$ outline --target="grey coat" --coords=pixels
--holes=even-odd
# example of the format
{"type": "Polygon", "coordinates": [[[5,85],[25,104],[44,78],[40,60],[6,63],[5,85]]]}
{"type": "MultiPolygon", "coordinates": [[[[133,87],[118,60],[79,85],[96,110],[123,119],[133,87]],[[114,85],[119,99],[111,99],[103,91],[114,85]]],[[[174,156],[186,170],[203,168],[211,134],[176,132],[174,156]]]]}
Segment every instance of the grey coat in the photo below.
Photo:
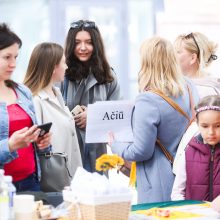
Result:
{"type": "MultiPolygon", "coordinates": [[[[144,203],[168,201],[172,198],[170,198],[174,177],[171,165],[161,150],[156,144],[156,139],[158,138],[171,154],[174,157],[176,153],[179,142],[185,130],[188,123],[187,119],[172,107],[163,99],[159,96],[150,92],[146,92],[139,95],[136,100],[135,105],[133,125],[134,141],[133,143],[119,143],[115,141],[112,144],[112,151],[123,157],[125,159],[129,161],[137,161],[137,178],[136,178],[138,197],[138,203],[144,203]]],[[[177,98],[171,97],[190,117],[191,113],[189,98],[187,90],[186,89],[185,95],[177,98]]],[[[197,92],[194,87],[191,87],[194,98],[194,102],[197,103],[198,98],[197,92]]]]}
{"type": "MultiPolygon", "coordinates": [[[[89,74],[87,78],[80,81],[75,81],[73,82],[66,79],[61,86],[61,90],[65,101],[70,110],[71,111],[77,104],[87,106],[88,104],[92,104],[98,101],[116,100],[120,99],[120,87],[114,74],[115,79],[110,83],[102,84],[98,84],[98,83],[93,74],[89,74]]],[[[96,158],[106,152],[106,148],[105,144],[89,144],[88,149],[85,149],[85,130],[80,129],[76,127],[80,148],[83,161],[85,168],[85,160],[87,164],[88,162],[92,172],[96,171],[95,170],[95,162],[96,158]],[[85,150],[88,151],[89,152],[85,152],[85,150]],[[89,158],[84,158],[88,156],[89,158]],[[89,159],[89,163],[88,160],[89,159]]]]}

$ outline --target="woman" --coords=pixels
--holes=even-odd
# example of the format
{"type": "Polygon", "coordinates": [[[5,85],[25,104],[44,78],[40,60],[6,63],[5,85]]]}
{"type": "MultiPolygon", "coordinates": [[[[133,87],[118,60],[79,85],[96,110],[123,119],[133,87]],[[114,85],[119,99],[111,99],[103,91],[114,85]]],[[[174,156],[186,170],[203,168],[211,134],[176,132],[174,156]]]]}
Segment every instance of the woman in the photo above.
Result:
{"type": "Polygon", "coordinates": [[[176,55],[170,42],[160,37],[153,37],[142,44],[141,51],[141,69],[139,73],[139,88],[141,92],[136,99],[135,105],[133,125],[134,140],[133,143],[118,143],[114,138],[113,134],[110,135],[110,144],[112,151],[125,159],[129,161],[136,161],[136,180],[138,196],[138,203],[160,202],[170,200],[171,191],[174,179],[170,162],[165,155],[156,142],[158,138],[173,158],[175,156],[178,144],[188,124],[188,120],[169,104],[161,97],[149,90],[159,91],[170,98],[181,107],[186,114],[191,117],[190,99],[187,87],[191,90],[194,101],[198,99],[195,89],[190,82],[186,81],[182,75],[176,60],[176,55]]]}
{"type": "MultiPolygon", "coordinates": [[[[175,49],[176,49],[181,68],[183,74],[192,79],[196,86],[199,94],[200,98],[202,98],[208,95],[220,95],[220,83],[219,79],[212,77],[208,74],[206,70],[217,57],[215,54],[217,49],[217,44],[209,40],[204,34],[198,32],[194,32],[187,35],[179,35],[175,41],[175,49]]],[[[190,140],[193,136],[197,135],[198,131],[198,127],[196,123],[197,122],[193,122],[184,135],[179,145],[177,153],[174,161],[173,170],[175,174],[178,166],[179,159],[183,153],[185,148],[190,140]]]]}
{"type": "Polygon", "coordinates": [[[201,99],[202,97],[209,95],[216,95],[220,94],[220,82],[216,79],[214,77],[210,77],[206,71],[206,70],[217,57],[215,54],[217,49],[217,44],[209,40],[204,34],[198,32],[194,32],[187,35],[179,35],[175,41],[175,46],[180,64],[182,73],[192,79],[196,85],[201,99]]]}
{"type": "Polygon", "coordinates": [[[22,44],[22,42],[18,36],[10,30],[6,24],[2,23],[0,26],[0,165],[4,167],[5,175],[11,175],[13,179],[13,182],[18,192],[23,191],[40,191],[40,185],[37,177],[41,178],[38,169],[38,164],[35,159],[36,153],[36,148],[34,148],[33,142],[36,142],[38,150],[42,150],[48,147],[50,143],[50,133],[44,135],[43,137],[39,138],[40,129],[37,128],[34,108],[32,100],[32,95],[28,88],[21,84],[16,83],[10,79],[11,76],[16,66],[16,59],[20,48],[22,44]]]}
{"type": "MultiPolygon", "coordinates": [[[[53,134],[52,139],[53,152],[65,152],[68,156],[68,166],[71,176],[73,177],[78,166],[82,166],[82,162],[79,147],[78,141],[75,128],[75,123],[72,115],[69,110],[65,105],[59,88],[55,87],[54,84],[60,82],[64,80],[64,76],[67,66],[65,61],[65,57],[63,52],[63,48],[59,45],[55,43],[41,43],[35,47],[31,55],[24,81],[24,84],[29,87],[33,94],[34,98],[34,104],[36,111],[37,119],[39,123],[43,123],[52,122],[53,124],[51,130],[53,134]]],[[[64,185],[59,189],[62,190],[65,185],[64,185]]]]}
{"type": "Polygon", "coordinates": [[[95,159],[107,151],[105,144],[85,144],[86,113],[86,107],[88,104],[92,104],[97,101],[116,100],[120,99],[120,91],[116,76],[113,72],[106,58],[104,47],[101,35],[95,23],[91,21],[87,21],[79,20],[71,24],[66,40],[65,52],[67,65],[66,76],[63,85],[60,87],[68,107],[71,111],[78,105],[80,105],[84,111],[78,114],[74,118],[76,123],[76,127],[84,168],[92,172],[96,171],[95,168],[95,159]]]}

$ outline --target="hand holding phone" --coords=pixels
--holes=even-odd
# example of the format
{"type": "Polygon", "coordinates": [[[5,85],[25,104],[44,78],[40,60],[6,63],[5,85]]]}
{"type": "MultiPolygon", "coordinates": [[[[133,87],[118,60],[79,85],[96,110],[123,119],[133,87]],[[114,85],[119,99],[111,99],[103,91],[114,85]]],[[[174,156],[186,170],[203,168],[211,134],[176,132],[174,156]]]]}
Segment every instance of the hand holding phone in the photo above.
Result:
{"type": "Polygon", "coordinates": [[[83,112],[84,111],[82,107],[80,105],[76,105],[72,110],[71,112],[74,116],[79,114],[83,112]]]}
{"type": "Polygon", "coordinates": [[[39,136],[40,137],[45,136],[43,135],[49,132],[52,125],[52,122],[48,122],[50,123],[41,124],[43,125],[38,125],[38,128],[41,129],[39,136]]]}

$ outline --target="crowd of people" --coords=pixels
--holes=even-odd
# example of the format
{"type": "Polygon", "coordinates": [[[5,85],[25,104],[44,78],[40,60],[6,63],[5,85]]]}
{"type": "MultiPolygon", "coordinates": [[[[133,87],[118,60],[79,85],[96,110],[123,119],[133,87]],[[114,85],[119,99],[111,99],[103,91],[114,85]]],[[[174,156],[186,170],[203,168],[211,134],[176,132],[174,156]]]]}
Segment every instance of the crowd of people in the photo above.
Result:
{"type": "MultiPolygon", "coordinates": [[[[132,121],[134,139],[132,143],[125,143],[117,142],[113,132],[109,132],[109,145],[113,153],[117,154],[127,161],[135,162],[136,170],[136,185],[138,196],[138,203],[158,202],[183,199],[202,200],[213,201],[220,193],[219,155],[220,151],[220,82],[206,73],[206,69],[216,58],[217,44],[209,40],[203,33],[193,32],[189,34],[178,36],[173,44],[169,41],[161,37],[155,36],[142,42],[140,53],[140,69],[138,77],[139,94],[136,98],[132,121]]],[[[105,143],[85,143],[85,137],[87,118],[87,106],[98,101],[118,100],[122,99],[116,74],[106,58],[103,40],[100,31],[94,21],[80,20],[71,23],[64,46],[51,42],[44,42],[39,44],[34,48],[29,61],[23,84],[11,80],[11,76],[16,66],[16,59],[23,41],[4,23],[0,24],[0,165],[5,171],[5,175],[11,175],[15,186],[18,192],[27,191],[39,191],[44,190],[40,187],[41,171],[39,154],[50,152],[65,152],[68,156],[67,167],[72,178],[77,168],[81,166],[90,172],[95,172],[95,163],[97,158],[107,152],[105,143]],[[52,121],[52,129],[47,133],[40,135],[41,130],[38,126],[52,121]],[[80,109],[76,115],[72,114],[76,108],[80,109]]]]}

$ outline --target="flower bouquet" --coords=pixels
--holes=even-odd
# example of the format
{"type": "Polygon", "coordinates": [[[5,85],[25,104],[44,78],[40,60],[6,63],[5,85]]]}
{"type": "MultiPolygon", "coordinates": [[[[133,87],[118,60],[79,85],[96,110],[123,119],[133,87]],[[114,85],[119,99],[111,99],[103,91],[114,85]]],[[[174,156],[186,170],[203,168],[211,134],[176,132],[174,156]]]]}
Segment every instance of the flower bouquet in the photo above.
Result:
{"type": "Polygon", "coordinates": [[[115,169],[113,168],[117,169],[117,171],[118,173],[120,169],[124,164],[124,160],[122,158],[115,154],[112,155],[104,154],[103,155],[96,159],[96,170],[99,171],[103,171],[105,172],[109,170],[110,169],[115,169]]]}

